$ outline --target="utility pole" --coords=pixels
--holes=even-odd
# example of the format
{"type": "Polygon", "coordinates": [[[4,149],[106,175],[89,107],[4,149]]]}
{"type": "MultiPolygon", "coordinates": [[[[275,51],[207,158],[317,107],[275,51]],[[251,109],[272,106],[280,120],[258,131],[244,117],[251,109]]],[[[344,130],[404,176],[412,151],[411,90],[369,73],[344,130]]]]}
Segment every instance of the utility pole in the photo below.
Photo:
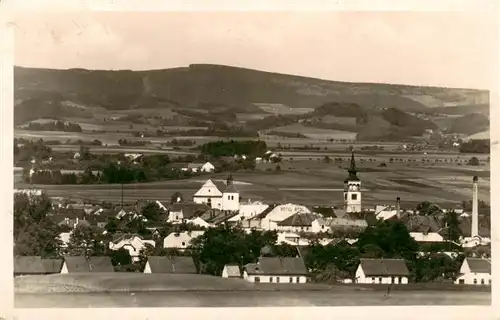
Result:
{"type": "Polygon", "coordinates": [[[124,193],[124,185],[122,181],[121,186],[121,209],[123,209],[123,205],[124,193]]]}

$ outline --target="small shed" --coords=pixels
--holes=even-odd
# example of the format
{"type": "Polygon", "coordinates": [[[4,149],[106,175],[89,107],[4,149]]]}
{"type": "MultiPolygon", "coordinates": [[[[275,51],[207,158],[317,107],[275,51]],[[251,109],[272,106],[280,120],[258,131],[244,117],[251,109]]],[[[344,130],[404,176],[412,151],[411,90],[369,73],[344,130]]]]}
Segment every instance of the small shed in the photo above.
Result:
{"type": "Polygon", "coordinates": [[[408,284],[408,279],[410,274],[405,262],[403,259],[361,259],[356,272],[356,283],[373,284],[408,284]]]}

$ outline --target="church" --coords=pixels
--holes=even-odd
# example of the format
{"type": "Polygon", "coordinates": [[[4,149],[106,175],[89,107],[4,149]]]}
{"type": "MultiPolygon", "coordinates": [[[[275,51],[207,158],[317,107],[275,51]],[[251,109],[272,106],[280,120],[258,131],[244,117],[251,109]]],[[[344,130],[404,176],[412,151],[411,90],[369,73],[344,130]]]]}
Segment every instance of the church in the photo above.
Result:
{"type": "Polygon", "coordinates": [[[357,172],[354,155],[354,151],[352,151],[350,163],[348,170],[348,176],[344,183],[344,206],[345,212],[349,213],[354,212],[362,212],[362,203],[361,182],[357,175],[357,172]]]}
{"type": "Polygon", "coordinates": [[[207,180],[199,190],[193,195],[193,202],[198,203],[204,203],[208,205],[213,209],[224,211],[239,211],[240,207],[240,193],[234,185],[232,176],[230,174],[226,182],[218,181],[214,181],[211,179],[207,180]]]}

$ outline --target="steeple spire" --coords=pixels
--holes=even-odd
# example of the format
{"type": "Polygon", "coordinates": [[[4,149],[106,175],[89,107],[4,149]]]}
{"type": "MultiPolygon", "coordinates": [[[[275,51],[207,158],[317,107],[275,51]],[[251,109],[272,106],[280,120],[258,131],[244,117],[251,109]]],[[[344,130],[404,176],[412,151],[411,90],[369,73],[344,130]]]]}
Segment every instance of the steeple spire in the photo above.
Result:
{"type": "Polygon", "coordinates": [[[348,171],[349,175],[347,180],[356,181],[358,181],[356,165],[355,163],[354,150],[351,148],[352,155],[351,156],[350,165],[348,171]]]}

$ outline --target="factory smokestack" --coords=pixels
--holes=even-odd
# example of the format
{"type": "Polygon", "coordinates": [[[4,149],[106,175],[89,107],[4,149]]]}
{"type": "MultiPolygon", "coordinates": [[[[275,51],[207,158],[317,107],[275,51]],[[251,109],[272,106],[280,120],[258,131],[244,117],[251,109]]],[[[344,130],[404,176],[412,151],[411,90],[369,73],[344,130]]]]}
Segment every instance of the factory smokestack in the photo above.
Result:
{"type": "Polygon", "coordinates": [[[401,218],[400,211],[400,197],[397,197],[396,200],[396,215],[399,220],[401,218]]]}
{"type": "Polygon", "coordinates": [[[472,218],[471,233],[471,237],[479,236],[478,231],[478,176],[474,176],[473,179],[473,189],[472,210],[472,218]]]}

